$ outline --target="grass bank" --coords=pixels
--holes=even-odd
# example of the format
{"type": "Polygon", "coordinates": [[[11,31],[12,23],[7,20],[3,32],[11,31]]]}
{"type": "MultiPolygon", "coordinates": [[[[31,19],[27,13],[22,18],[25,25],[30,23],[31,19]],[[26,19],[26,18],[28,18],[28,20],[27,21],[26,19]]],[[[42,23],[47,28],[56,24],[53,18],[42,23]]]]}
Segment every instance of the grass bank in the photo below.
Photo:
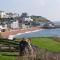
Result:
{"type": "Polygon", "coordinates": [[[17,59],[13,56],[1,56],[0,54],[0,60],[15,60],[17,59]]]}
{"type": "MultiPolygon", "coordinates": [[[[60,52],[60,42],[55,41],[54,38],[44,37],[39,37],[35,38],[31,38],[32,40],[32,44],[39,47],[40,48],[48,49],[48,51],[53,52],[60,52]]],[[[7,56],[1,55],[4,53],[0,53],[0,60],[16,60],[16,56],[7,56]]],[[[16,44],[18,42],[15,43],[11,43],[15,41],[10,41],[12,42],[8,41],[12,44],[16,44]]],[[[3,43],[7,43],[9,42],[5,42],[3,43]]],[[[9,54],[11,53],[7,53],[5,54],[9,54]]],[[[12,54],[14,54],[13,52],[12,54]]],[[[5,40],[4,39],[4,41],[5,41],[5,40]]],[[[0,40],[0,42],[1,42],[1,41],[0,40]]]]}
{"type": "Polygon", "coordinates": [[[53,52],[60,52],[60,42],[55,41],[54,38],[47,38],[49,37],[45,38],[41,37],[42,38],[39,37],[37,38],[32,38],[32,44],[38,46],[38,47],[48,49],[48,51],[53,52]]]}
{"type": "Polygon", "coordinates": [[[12,52],[0,52],[0,60],[16,60],[16,56],[12,56],[16,53],[12,52]]]}

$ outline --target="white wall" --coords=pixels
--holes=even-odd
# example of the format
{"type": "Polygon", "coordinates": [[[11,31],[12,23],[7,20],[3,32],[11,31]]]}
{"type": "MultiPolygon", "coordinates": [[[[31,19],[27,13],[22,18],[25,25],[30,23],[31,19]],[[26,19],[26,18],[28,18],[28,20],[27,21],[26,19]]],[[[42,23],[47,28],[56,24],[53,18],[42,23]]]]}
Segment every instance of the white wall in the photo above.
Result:
{"type": "Polygon", "coordinates": [[[6,13],[4,12],[0,12],[0,14],[1,18],[5,18],[6,17],[6,13]]]}
{"type": "Polygon", "coordinates": [[[19,28],[19,24],[18,21],[16,21],[11,24],[11,28],[19,28]]]}
{"type": "Polygon", "coordinates": [[[25,21],[33,21],[33,19],[29,18],[25,18],[25,21]]]}

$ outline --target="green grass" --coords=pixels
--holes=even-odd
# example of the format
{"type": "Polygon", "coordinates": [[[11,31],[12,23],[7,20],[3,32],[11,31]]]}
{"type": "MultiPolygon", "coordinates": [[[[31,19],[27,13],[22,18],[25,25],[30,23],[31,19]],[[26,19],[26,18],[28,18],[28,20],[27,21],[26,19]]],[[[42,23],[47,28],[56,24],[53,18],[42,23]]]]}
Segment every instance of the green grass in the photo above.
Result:
{"type": "Polygon", "coordinates": [[[16,56],[5,56],[8,55],[14,55],[16,53],[12,52],[0,52],[0,60],[16,60],[16,56]]]}
{"type": "Polygon", "coordinates": [[[48,51],[53,52],[60,52],[60,42],[57,42],[52,39],[54,38],[32,38],[32,44],[38,46],[38,47],[48,49],[48,51]]]}
{"type": "Polygon", "coordinates": [[[13,56],[0,56],[0,60],[15,60],[17,59],[13,56]]]}

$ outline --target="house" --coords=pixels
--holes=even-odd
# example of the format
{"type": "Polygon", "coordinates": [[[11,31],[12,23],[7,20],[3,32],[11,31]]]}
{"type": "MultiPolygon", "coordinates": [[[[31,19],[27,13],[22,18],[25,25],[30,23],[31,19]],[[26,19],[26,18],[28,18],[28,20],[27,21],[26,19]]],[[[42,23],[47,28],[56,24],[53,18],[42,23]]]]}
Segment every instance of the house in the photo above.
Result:
{"type": "Polygon", "coordinates": [[[9,29],[19,28],[19,23],[17,19],[16,19],[4,18],[3,20],[3,17],[0,21],[0,25],[6,29],[6,30],[9,29]]]}
{"type": "Polygon", "coordinates": [[[7,13],[3,11],[0,11],[0,18],[12,18],[20,16],[16,13],[12,13],[12,12],[7,13]]]}
{"type": "Polygon", "coordinates": [[[32,19],[29,17],[30,18],[25,18],[24,21],[28,21],[29,22],[34,20],[32,19]]]}
{"type": "Polygon", "coordinates": [[[6,13],[7,17],[10,18],[18,17],[19,15],[16,13],[8,12],[10,13],[6,13]]]}
{"type": "Polygon", "coordinates": [[[11,24],[11,28],[14,29],[19,28],[19,24],[17,19],[15,22],[14,20],[11,24]]]}
{"type": "Polygon", "coordinates": [[[34,20],[29,17],[24,17],[22,20],[22,28],[30,28],[31,26],[31,22],[34,20]]]}
{"type": "Polygon", "coordinates": [[[44,24],[43,27],[48,28],[54,28],[55,26],[52,22],[48,22],[44,24]]]}
{"type": "Polygon", "coordinates": [[[6,13],[4,11],[0,11],[0,18],[6,18],[6,13]]]}

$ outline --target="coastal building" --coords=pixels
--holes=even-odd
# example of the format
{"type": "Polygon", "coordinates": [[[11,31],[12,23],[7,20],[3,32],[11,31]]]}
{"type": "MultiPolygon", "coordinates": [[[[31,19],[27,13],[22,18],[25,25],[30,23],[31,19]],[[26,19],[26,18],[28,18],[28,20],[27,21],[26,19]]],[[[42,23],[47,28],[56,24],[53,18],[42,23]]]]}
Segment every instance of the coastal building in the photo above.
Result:
{"type": "Polygon", "coordinates": [[[5,20],[5,18],[2,20],[0,20],[0,25],[7,30],[10,29],[19,28],[19,23],[17,19],[12,19],[8,18],[10,19],[6,18],[5,20]]]}
{"type": "Polygon", "coordinates": [[[50,28],[54,28],[55,26],[52,22],[48,22],[44,24],[43,27],[50,28]]]}
{"type": "Polygon", "coordinates": [[[34,20],[29,17],[24,17],[22,21],[22,28],[26,27],[24,28],[30,28],[31,26],[31,22],[34,20]]]}
{"type": "Polygon", "coordinates": [[[0,18],[12,18],[20,16],[18,15],[20,14],[10,12],[6,13],[5,11],[0,11],[0,18]]]}
{"type": "Polygon", "coordinates": [[[24,18],[24,21],[29,21],[27,22],[33,21],[33,19],[29,17],[28,18],[24,18]]]}
{"type": "Polygon", "coordinates": [[[15,21],[11,23],[11,28],[14,29],[19,28],[19,25],[18,20],[15,21]]]}
{"type": "Polygon", "coordinates": [[[7,17],[10,18],[18,17],[20,15],[16,13],[8,12],[10,13],[6,13],[7,17]]]}
{"type": "Polygon", "coordinates": [[[0,18],[6,18],[6,13],[4,11],[0,11],[0,18]]]}
{"type": "Polygon", "coordinates": [[[24,17],[22,18],[20,17],[17,19],[19,23],[19,28],[27,28],[31,27],[31,22],[34,20],[29,17],[24,17]]]}

